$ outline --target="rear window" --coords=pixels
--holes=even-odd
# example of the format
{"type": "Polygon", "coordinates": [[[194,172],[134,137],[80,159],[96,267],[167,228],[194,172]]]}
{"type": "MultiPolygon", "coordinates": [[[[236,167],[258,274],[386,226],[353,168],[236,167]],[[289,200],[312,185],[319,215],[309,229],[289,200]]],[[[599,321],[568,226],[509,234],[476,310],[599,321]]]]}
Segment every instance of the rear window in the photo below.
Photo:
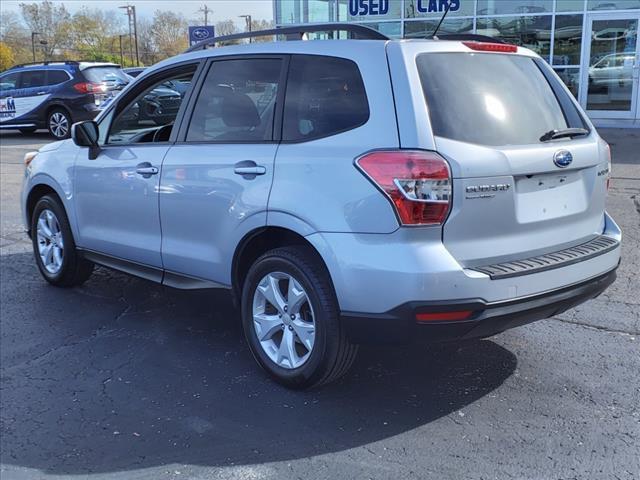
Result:
{"type": "Polygon", "coordinates": [[[317,56],[295,55],[291,60],[284,108],[283,141],[302,141],[329,136],[355,128],[366,123],[369,117],[369,107],[364,85],[357,65],[352,61],[340,58],[317,56]]]}
{"type": "Polygon", "coordinates": [[[542,135],[551,130],[572,127],[583,127],[583,123],[569,126],[567,118],[580,118],[576,111],[564,113],[558,98],[566,108],[576,109],[565,97],[567,93],[560,89],[553,89],[541,69],[532,58],[515,55],[468,53],[427,53],[417,56],[417,66],[428,107],[434,135],[470,143],[492,146],[532,144],[539,143],[542,135]]]}
{"type": "Polygon", "coordinates": [[[82,73],[89,82],[94,82],[98,83],[102,82],[118,84],[127,84],[130,79],[119,67],[91,67],[83,70],[82,73]]]}

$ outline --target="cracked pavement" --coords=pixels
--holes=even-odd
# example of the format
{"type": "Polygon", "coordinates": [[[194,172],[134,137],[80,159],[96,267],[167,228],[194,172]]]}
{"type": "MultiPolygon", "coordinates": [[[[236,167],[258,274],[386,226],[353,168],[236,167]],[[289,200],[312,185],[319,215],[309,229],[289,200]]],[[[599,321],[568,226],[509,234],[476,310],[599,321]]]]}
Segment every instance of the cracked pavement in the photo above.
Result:
{"type": "Polygon", "coordinates": [[[490,339],[457,345],[363,348],[351,372],[339,382],[317,391],[292,393],[272,383],[257,367],[242,339],[238,316],[223,293],[174,291],[100,267],[83,287],[67,290],[50,287],[39,276],[20,222],[19,197],[23,154],[50,140],[45,134],[0,133],[0,476],[1,480],[68,479],[317,479],[336,478],[373,479],[426,478],[505,479],[640,479],[640,260],[640,129],[600,131],[613,147],[614,163],[608,209],[624,230],[623,258],[617,281],[603,295],[561,315],[503,333],[490,339]]]}

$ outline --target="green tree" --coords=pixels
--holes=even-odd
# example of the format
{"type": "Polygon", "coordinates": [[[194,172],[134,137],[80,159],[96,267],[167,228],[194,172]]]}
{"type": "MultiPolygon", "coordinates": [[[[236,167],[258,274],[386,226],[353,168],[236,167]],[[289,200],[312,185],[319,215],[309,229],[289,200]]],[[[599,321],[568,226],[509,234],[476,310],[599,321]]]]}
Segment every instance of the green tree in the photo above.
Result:
{"type": "Polygon", "coordinates": [[[119,63],[119,48],[114,46],[117,39],[117,32],[121,30],[123,21],[114,11],[106,11],[99,9],[92,9],[84,7],[72,16],[69,22],[68,30],[69,34],[69,39],[72,43],[70,48],[78,58],[85,60],[106,61],[114,61],[114,57],[119,63]]]}
{"type": "Polygon", "coordinates": [[[68,46],[70,19],[70,15],[63,3],[55,4],[49,0],[45,0],[40,3],[21,3],[20,7],[22,15],[27,26],[31,32],[39,32],[38,39],[47,43],[41,45],[45,60],[53,58],[57,54],[59,56],[63,54],[62,50],[68,46]]]}
{"type": "Polygon", "coordinates": [[[15,59],[14,61],[14,56],[12,48],[4,42],[0,42],[0,71],[4,71],[14,65],[15,59]]]}

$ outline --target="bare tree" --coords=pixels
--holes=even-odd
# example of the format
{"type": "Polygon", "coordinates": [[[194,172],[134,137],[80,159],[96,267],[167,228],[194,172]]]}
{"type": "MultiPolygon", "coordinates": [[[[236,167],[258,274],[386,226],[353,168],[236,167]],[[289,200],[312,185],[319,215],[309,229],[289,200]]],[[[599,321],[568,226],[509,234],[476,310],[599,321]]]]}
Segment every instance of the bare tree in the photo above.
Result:
{"type": "Polygon", "coordinates": [[[117,38],[117,32],[121,30],[123,22],[121,18],[113,10],[105,11],[98,9],[90,9],[84,6],[81,10],[74,14],[69,24],[69,29],[70,38],[73,43],[73,49],[79,53],[83,59],[104,60],[108,60],[113,61],[119,52],[114,47],[114,38],[117,38]]]}
{"type": "Polygon", "coordinates": [[[153,42],[159,54],[163,57],[173,56],[185,50],[188,45],[188,25],[184,16],[168,11],[163,11],[157,10],[154,14],[151,31],[153,42]]]}
{"type": "Polygon", "coordinates": [[[154,45],[153,29],[152,31],[153,23],[148,19],[143,17],[138,19],[138,23],[137,27],[138,33],[138,41],[141,61],[143,65],[152,65],[158,61],[158,53],[155,43],[154,45]]]}

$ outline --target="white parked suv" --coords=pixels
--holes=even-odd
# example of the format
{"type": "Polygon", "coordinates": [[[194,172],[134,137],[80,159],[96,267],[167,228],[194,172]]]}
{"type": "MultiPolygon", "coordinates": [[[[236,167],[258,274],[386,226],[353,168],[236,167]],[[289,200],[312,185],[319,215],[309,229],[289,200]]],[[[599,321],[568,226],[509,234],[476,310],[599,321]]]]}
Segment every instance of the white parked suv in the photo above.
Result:
{"type": "Polygon", "coordinates": [[[490,336],[509,328],[554,315],[600,294],[613,282],[620,257],[621,232],[604,210],[610,170],[610,150],[556,74],[539,56],[529,50],[475,36],[404,41],[392,40],[362,26],[329,24],[279,29],[278,34],[298,38],[319,31],[345,31],[349,39],[326,41],[281,41],[206,49],[211,40],[142,72],[95,121],[74,124],[73,139],[54,143],[28,155],[23,194],[24,218],[31,236],[37,265],[45,279],[56,286],[73,286],[86,280],[97,263],[176,288],[227,288],[237,300],[247,341],[258,363],[279,382],[302,389],[335,380],[351,366],[359,343],[455,340],[490,336]],[[182,85],[164,98],[167,82],[182,85]]]}

